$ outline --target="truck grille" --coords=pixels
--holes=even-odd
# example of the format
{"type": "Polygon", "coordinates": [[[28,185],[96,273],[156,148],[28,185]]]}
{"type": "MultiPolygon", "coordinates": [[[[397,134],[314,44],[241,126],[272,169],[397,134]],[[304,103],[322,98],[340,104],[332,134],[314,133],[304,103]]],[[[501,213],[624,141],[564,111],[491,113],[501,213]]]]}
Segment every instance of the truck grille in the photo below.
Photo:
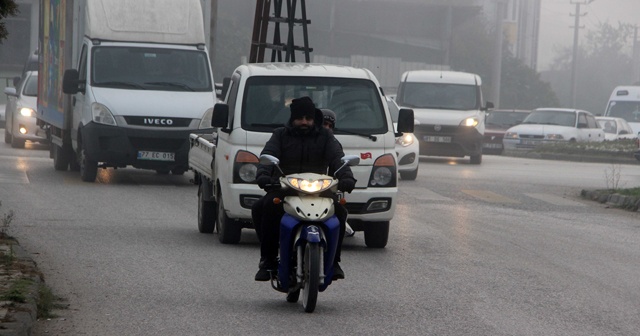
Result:
{"type": "Polygon", "coordinates": [[[187,127],[190,125],[192,118],[178,118],[170,117],[172,118],[162,117],[149,117],[129,116],[125,116],[124,118],[128,125],[142,126],[153,127],[165,127],[169,128],[176,127],[187,127]]]}

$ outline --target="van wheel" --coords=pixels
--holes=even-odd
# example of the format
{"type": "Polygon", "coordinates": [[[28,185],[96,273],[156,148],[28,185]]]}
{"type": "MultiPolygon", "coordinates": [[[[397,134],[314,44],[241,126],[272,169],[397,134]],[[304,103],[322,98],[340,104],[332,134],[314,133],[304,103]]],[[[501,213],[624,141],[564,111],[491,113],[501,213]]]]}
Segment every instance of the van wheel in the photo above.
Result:
{"type": "Polygon", "coordinates": [[[389,233],[389,228],[390,222],[386,221],[384,222],[368,222],[364,223],[364,233],[365,243],[367,247],[372,248],[383,248],[387,245],[389,233]]]}
{"type": "Polygon", "coordinates": [[[223,200],[221,194],[218,194],[217,201],[217,215],[216,226],[219,236],[219,241],[224,244],[236,244],[240,241],[241,235],[241,227],[237,226],[232,219],[227,216],[225,211],[224,206],[223,200]]]}
{"type": "Polygon", "coordinates": [[[414,171],[404,172],[400,172],[400,176],[402,180],[414,180],[417,178],[418,174],[418,169],[417,167],[414,171]]]}
{"type": "Polygon", "coordinates": [[[204,193],[205,189],[204,183],[209,183],[203,180],[199,185],[198,192],[198,228],[200,233],[205,233],[210,234],[214,232],[216,221],[216,206],[215,202],[211,201],[206,201],[204,193]]]}
{"type": "Polygon", "coordinates": [[[470,164],[481,164],[482,160],[482,154],[477,154],[479,155],[471,155],[470,158],[470,164]]]}

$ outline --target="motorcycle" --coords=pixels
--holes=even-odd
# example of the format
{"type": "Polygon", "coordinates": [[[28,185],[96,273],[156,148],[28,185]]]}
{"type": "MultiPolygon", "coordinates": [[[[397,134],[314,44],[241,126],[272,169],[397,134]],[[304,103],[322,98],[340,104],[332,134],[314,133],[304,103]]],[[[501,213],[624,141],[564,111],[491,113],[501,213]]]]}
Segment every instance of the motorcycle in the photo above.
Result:
{"type": "MultiPolygon", "coordinates": [[[[279,166],[279,159],[270,155],[261,155],[260,163],[264,165],[275,165],[281,174],[280,180],[280,187],[294,191],[293,195],[285,196],[283,200],[276,198],[273,202],[282,202],[285,211],[280,224],[280,239],[279,262],[277,275],[272,275],[271,285],[276,290],[287,294],[286,301],[291,302],[298,302],[301,291],[303,295],[302,304],[305,312],[311,313],[315,310],[318,293],[324,291],[332,282],[334,259],[337,249],[340,226],[339,221],[334,212],[334,200],[329,193],[337,193],[338,180],[332,176],[313,173],[306,173],[285,175],[279,166]]],[[[348,165],[353,166],[359,164],[360,158],[355,155],[347,155],[342,158],[342,165],[336,172],[348,165]]],[[[343,198],[339,197],[341,202],[345,202],[343,198]]]]}

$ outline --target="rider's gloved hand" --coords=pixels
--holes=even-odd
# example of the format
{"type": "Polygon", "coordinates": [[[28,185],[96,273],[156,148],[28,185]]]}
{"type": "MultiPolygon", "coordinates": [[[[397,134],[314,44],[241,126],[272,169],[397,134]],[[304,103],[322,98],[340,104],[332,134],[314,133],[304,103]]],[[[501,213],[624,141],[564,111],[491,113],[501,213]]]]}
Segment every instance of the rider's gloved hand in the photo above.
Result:
{"type": "Polygon", "coordinates": [[[256,181],[258,185],[261,189],[265,189],[268,185],[272,183],[272,177],[267,175],[263,175],[259,177],[258,178],[256,181]]]}
{"type": "Polygon", "coordinates": [[[355,179],[350,177],[347,177],[340,179],[338,183],[338,189],[341,191],[351,193],[355,187],[356,183],[355,179]]]}

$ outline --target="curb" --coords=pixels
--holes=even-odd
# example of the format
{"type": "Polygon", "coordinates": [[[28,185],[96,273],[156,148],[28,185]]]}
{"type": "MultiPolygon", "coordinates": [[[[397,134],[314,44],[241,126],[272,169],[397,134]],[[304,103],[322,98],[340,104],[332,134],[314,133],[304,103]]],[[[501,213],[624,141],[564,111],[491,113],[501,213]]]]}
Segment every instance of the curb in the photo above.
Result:
{"type": "MultiPolygon", "coordinates": [[[[26,295],[26,302],[22,303],[18,303],[6,301],[2,302],[0,318],[0,336],[28,336],[32,334],[33,327],[37,319],[37,304],[39,293],[39,287],[42,281],[38,274],[23,273],[18,271],[20,277],[31,279],[32,281],[26,295]]],[[[37,271],[36,264],[27,252],[16,242],[8,247],[12,249],[16,259],[13,263],[20,263],[29,271],[37,271]]]]}
{"type": "Polygon", "coordinates": [[[623,195],[610,192],[606,190],[582,190],[581,195],[583,198],[595,201],[615,207],[623,209],[634,212],[638,212],[640,208],[640,197],[623,195]]]}
{"type": "Polygon", "coordinates": [[[586,154],[552,153],[535,152],[524,150],[505,150],[503,155],[508,156],[534,159],[557,160],[563,161],[582,162],[604,163],[623,164],[637,164],[640,162],[635,158],[633,153],[608,153],[594,154],[590,153],[586,154]]]}

